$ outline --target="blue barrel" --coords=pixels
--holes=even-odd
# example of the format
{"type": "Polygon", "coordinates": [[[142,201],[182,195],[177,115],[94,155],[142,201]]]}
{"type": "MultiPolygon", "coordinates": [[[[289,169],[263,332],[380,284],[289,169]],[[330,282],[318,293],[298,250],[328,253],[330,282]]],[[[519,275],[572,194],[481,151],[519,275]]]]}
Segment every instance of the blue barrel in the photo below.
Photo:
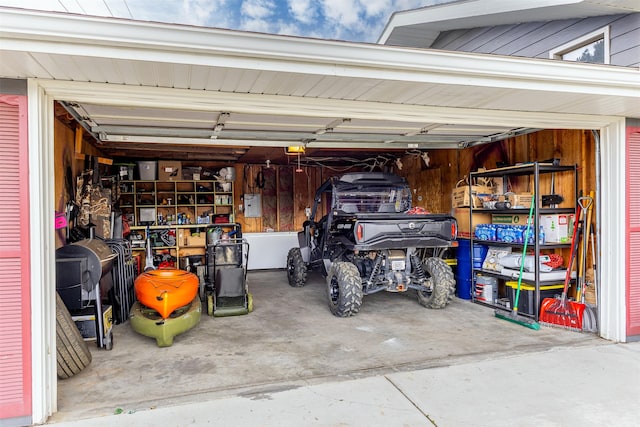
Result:
{"type": "Polygon", "coordinates": [[[485,245],[480,245],[474,244],[473,257],[471,259],[471,249],[470,240],[466,239],[459,239],[457,251],[457,266],[455,278],[457,283],[456,290],[457,297],[464,299],[471,299],[473,280],[473,268],[481,268],[488,249],[485,245]]]}
{"type": "Polygon", "coordinates": [[[458,239],[458,247],[456,252],[457,262],[457,266],[455,278],[456,278],[456,296],[462,299],[471,299],[472,277],[472,272],[470,256],[471,252],[470,247],[470,241],[466,239],[458,239]]]}

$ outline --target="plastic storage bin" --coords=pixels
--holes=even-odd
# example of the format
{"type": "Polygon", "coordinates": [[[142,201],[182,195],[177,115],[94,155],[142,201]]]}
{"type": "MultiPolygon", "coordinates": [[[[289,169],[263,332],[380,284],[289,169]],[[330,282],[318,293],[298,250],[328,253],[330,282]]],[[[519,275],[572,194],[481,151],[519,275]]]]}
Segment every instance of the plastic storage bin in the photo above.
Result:
{"type": "MultiPolygon", "coordinates": [[[[518,306],[518,312],[535,315],[534,308],[539,311],[540,307],[535,308],[535,286],[533,285],[522,283],[521,288],[518,306]]],[[[556,284],[552,285],[540,286],[540,301],[546,298],[551,298],[561,294],[564,287],[564,284],[556,284]]],[[[515,297],[517,289],[517,281],[508,281],[506,284],[507,291],[511,306],[514,307],[515,297]]]]}
{"type": "Polygon", "coordinates": [[[137,161],[140,180],[147,180],[152,181],[157,179],[157,161],[137,161]]]}

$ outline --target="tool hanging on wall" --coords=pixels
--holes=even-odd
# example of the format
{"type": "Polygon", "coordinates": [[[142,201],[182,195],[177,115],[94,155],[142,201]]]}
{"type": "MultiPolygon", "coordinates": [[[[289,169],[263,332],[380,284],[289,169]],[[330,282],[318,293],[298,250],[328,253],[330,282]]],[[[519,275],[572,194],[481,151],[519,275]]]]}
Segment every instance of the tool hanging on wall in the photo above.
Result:
{"type": "Polygon", "coordinates": [[[265,185],[265,181],[263,173],[261,169],[257,174],[255,180],[255,186],[260,189],[263,189],[265,185]]]}
{"type": "Polygon", "coordinates": [[[75,225],[79,210],[79,207],[75,200],[76,196],[73,183],[73,173],[71,167],[68,165],[65,171],[66,202],[65,206],[66,224],[66,236],[65,234],[66,243],[70,243],[70,231],[75,225]]]}
{"type": "Polygon", "coordinates": [[[555,172],[551,174],[551,194],[547,195],[542,195],[541,200],[542,206],[548,206],[551,208],[557,208],[557,206],[565,200],[561,195],[555,194],[555,172]]]}

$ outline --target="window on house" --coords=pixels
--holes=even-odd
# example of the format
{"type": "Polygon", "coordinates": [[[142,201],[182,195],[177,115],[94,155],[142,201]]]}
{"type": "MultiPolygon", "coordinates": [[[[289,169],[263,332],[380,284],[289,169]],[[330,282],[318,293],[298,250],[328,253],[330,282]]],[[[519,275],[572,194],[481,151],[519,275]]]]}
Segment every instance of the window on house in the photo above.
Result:
{"type": "Polygon", "coordinates": [[[592,63],[609,64],[609,26],[591,33],[551,50],[550,53],[550,58],[555,59],[580,62],[592,63]]]}

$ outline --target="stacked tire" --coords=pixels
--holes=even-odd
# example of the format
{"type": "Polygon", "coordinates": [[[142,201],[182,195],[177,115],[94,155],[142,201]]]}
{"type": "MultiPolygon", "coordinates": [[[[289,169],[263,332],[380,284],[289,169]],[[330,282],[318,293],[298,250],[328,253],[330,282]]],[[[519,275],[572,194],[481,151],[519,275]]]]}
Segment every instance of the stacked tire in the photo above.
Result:
{"type": "Polygon", "coordinates": [[[68,378],[80,372],[91,363],[92,357],[88,347],[59,294],[56,293],[56,338],[57,360],[57,376],[62,379],[68,378]]]}

